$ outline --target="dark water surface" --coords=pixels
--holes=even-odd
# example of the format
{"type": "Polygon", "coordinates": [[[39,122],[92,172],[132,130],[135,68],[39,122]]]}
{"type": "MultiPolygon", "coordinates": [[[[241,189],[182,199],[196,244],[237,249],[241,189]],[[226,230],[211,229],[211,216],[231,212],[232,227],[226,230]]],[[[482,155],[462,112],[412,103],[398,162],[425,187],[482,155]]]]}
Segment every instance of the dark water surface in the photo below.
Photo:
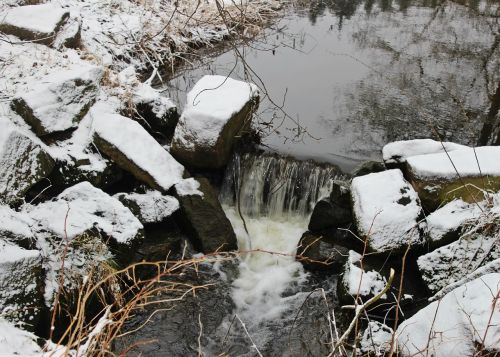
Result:
{"type": "Polygon", "coordinates": [[[304,1],[289,8],[285,17],[279,20],[257,40],[213,57],[206,57],[178,73],[165,87],[166,94],[183,106],[186,93],[203,74],[227,75],[256,83],[266,95],[261,105],[256,125],[264,133],[264,144],[271,150],[305,159],[310,158],[339,165],[348,171],[364,160],[379,159],[382,146],[389,141],[425,137],[441,138],[466,144],[476,143],[484,119],[491,105],[491,97],[498,86],[500,74],[500,34],[498,1],[488,1],[326,0],[322,1],[304,1]]]}

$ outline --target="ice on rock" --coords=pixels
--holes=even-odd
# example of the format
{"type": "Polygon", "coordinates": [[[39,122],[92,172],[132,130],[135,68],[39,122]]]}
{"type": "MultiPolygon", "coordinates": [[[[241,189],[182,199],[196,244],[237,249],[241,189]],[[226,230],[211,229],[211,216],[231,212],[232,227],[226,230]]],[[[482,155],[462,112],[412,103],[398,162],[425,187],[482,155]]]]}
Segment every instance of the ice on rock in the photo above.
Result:
{"type": "Polygon", "coordinates": [[[187,103],[176,128],[172,144],[172,153],[188,164],[198,167],[220,167],[226,164],[235,138],[241,130],[250,124],[251,116],[258,102],[259,94],[258,88],[253,84],[240,81],[228,77],[220,76],[206,75],[199,80],[187,96],[187,103]]]}
{"type": "Polygon", "coordinates": [[[413,140],[397,141],[389,143],[383,147],[383,159],[386,164],[397,164],[406,162],[407,158],[412,156],[436,153],[448,152],[463,149],[469,148],[466,146],[450,142],[441,142],[430,139],[415,139],[413,140]]]}
{"type": "Polygon", "coordinates": [[[438,301],[432,303],[401,323],[396,332],[398,346],[402,354],[406,356],[433,356],[438,357],[461,356],[471,356],[475,354],[478,345],[486,351],[498,351],[500,338],[500,314],[498,310],[498,300],[495,304],[500,284],[500,272],[485,275],[463,285],[451,291],[438,301]]]}
{"type": "Polygon", "coordinates": [[[401,249],[406,246],[420,243],[419,220],[421,213],[421,207],[417,194],[412,187],[404,178],[400,170],[395,169],[354,178],[351,187],[351,194],[353,203],[353,211],[358,230],[361,235],[368,237],[368,244],[371,249],[378,252],[401,249]]]}
{"type": "Polygon", "coordinates": [[[22,201],[25,194],[32,186],[44,178],[48,176],[54,167],[54,161],[42,146],[42,144],[37,143],[26,135],[23,131],[19,129],[8,119],[0,117],[0,159],[0,202],[11,204],[18,203],[22,201]]]}
{"type": "Polygon", "coordinates": [[[75,128],[95,101],[98,94],[99,82],[103,74],[103,68],[91,65],[83,64],[61,71],[53,72],[41,79],[33,78],[32,83],[28,83],[29,91],[21,94],[13,100],[12,107],[33,129],[40,136],[61,132],[75,128]]]}
{"type": "Polygon", "coordinates": [[[94,114],[94,141],[100,151],[104,153],[125,170],[129,171],[138,179],[146,183],[153,188],[165,192],[172,186],[182,180],[184,172],[184,167],[179,163],[139,124],[135,121],[117,114],[96,111],[94,114]]]}
{"type": "Polygon", "coordinates": [[[69,12],[54,3],[50,3],[22,6],[12,8],[0,17],[0,31],[16,36],[22,40],[33,41],[44,44],[51,45],[58,30],[62,26],[69,16],[69,12]]]}
{"type": "Polygon", "coordinates": [[[172,215],[172,214],[179,209],[179,203],[177,199],[171,196],[162,195],[159,191],[149,191],[144,194],[136,193],[119,193],[114,196],[130,209],[139,220],[144,224],[157,223],[161,222],[172,215]]]}

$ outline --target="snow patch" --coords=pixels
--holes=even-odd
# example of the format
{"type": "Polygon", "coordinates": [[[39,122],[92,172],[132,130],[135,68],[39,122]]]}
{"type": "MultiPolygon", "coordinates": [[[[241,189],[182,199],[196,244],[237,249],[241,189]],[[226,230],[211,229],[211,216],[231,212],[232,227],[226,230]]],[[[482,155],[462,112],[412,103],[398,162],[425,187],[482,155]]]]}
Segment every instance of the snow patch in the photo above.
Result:
{"type": "Polygon", "coordinates": [[[176,191],[179,196],[186,196],[197,195],[202,197],[204,196],[203,192],[199,190],[200,186],[200,184],[196,179],[192,178],[188,178],[183,180],[175,185],[175,187],[176,191]]]}
{"type": "Polygon", "coordinates": [[[441,142],[430,139],[413,139],[415,140],[396,141],[385,145],[382,150],[384,162],[388,164],[400,163],[404,163],[408,157],[434,153],[440,153],[445,151],[449,152],[455,150],[466,149],[469,147],[451,142],[441,142]]]}

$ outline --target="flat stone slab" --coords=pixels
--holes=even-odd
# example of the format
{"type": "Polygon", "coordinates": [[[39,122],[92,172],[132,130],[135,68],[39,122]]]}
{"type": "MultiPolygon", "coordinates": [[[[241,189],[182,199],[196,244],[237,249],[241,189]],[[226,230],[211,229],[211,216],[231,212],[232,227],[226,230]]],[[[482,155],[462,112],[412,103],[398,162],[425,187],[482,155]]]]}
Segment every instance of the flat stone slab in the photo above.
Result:
{"type": "Polygon", "coordinates": [[[368,245],[371,250],[378,252],[402,249],[408,245],[413,245],[421,243],[420,234],[418,225],[421,212],[421,207],[417,194],[403,176],[402,172],[397,169],[385,171],[354,178],[351,185],[351,196],[353,203],[353,210],[358,232],[362,238],[368,237],[368,245]]]}
{"type": "Polygon", "coordinates": [[[12,8],[0,17],[0,31],[17,37],[22,40],[51,45],[57,32],[69,17],[69,11],[51,3],[22,6],[12,8]]]}
{"type": "Polygon", "coordinates": [[[184,167],[179,163],[137,122],[117,114],[105,113],[100,113],[95,113],[94,131],[94,142],[101,152],[108,156],[123,169],[130,172],[139,180],[144,182],[154,189],[164,192],[168,191],[170,187],[182,180],[184,173],[184,167]]]}

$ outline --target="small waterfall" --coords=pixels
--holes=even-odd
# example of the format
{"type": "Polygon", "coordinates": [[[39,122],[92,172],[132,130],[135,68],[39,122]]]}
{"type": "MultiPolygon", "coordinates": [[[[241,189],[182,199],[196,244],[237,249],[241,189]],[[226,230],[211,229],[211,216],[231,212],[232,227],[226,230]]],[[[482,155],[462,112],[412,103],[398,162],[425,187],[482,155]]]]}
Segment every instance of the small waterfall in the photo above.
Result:
{"type": "Polygon", "coordinates": [[[342,176],[340,169],[332,165],[322,165],[309,161],[302,161],[270,154],[246,154],[242,156],[235,154],[226,170],[225,178],[220,195],[221,202],[226,205],[235,206],[239,195],[240,207],[243,214],[250,217],[266,217],[279,220],[292,216],[298,216],[307,217],[311,212],[316,202],[323,196],[329,194],[332,181],[342,176]]]}
{"type": "Polygon", "coordinates": [[[246,154],[242,156],[235,155],[226,170],[226,174],[220,194],[220,199],[237,236],[241,258],[239,266],[239,276],[233,283],[233,298],[239,314],[250,327],[256,327],[279,318],[289,307],[296,291],[307,278],[301,264],[295,260],[296,249],[301,236],[307,229],[308,220],[315,203],[323,196],[330,192],[332,181],[341,177],[341,171],[334,166],[319,165],[309,161],[301,161],[269,154],[246,154]],[[245,218],[246,229],[239,214],[245,218]]]}

